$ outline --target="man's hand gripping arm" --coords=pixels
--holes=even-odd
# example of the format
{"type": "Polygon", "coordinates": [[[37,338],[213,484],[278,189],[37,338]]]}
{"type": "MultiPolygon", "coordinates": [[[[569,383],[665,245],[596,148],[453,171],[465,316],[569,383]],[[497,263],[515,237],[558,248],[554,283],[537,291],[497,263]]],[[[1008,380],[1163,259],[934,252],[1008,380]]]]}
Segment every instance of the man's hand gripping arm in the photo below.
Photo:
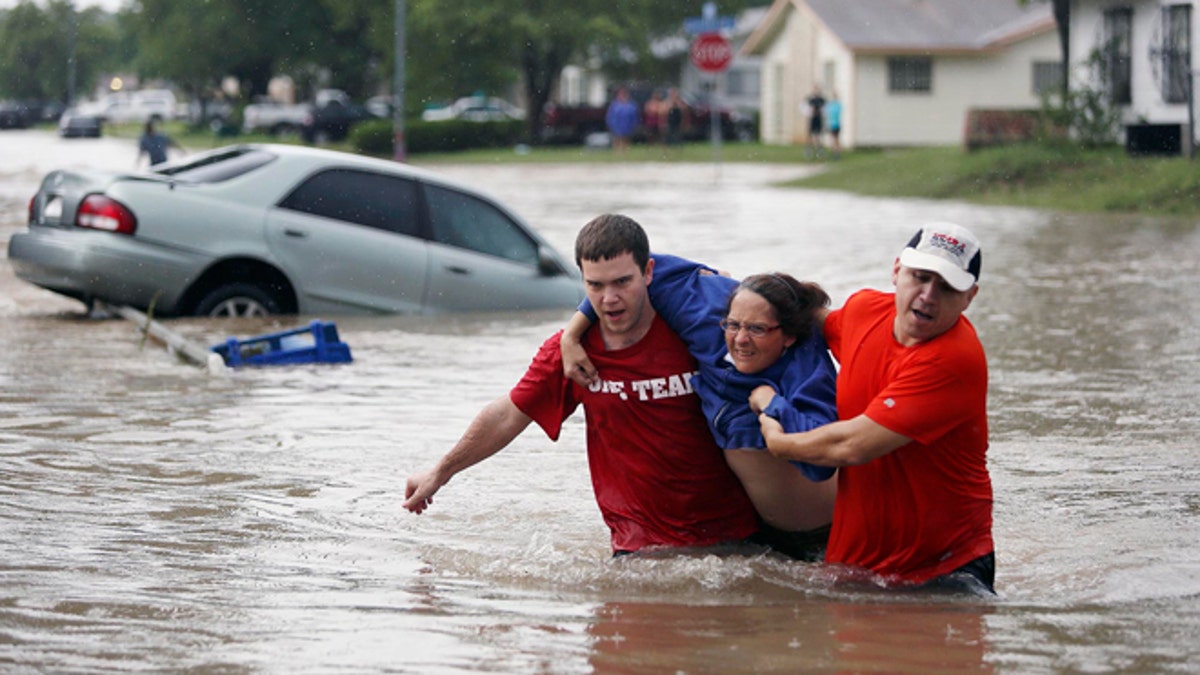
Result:
{"type": "Polygon", "coordinates": [[[597,377],[596,369],[588,357],[582,345],[582,337],[591,326],[591,321],[586,314],[577,311],[567,323],[560,338],[560,346],[562,357],[564,375],[581,386],[586,387],[595,381],[597,377]]]}

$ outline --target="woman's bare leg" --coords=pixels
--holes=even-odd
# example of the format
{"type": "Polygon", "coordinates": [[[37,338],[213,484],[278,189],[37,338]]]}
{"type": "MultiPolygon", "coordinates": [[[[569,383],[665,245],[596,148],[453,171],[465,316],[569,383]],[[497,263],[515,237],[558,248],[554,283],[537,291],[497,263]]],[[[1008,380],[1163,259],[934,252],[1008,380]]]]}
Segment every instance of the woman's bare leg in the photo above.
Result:
{"type": "Polygon", "coordinates": [[[836,495],[836,477],[822,482],[814,482],[805,477],[800,470],[786,461],[775,457],[763,450],[750,449],[746,450],[725,450],[726,461],[739,479],[762,519],[774,527],[788,532],[805,531],[828,525],[832,520],[834,500],[836,495]]]}

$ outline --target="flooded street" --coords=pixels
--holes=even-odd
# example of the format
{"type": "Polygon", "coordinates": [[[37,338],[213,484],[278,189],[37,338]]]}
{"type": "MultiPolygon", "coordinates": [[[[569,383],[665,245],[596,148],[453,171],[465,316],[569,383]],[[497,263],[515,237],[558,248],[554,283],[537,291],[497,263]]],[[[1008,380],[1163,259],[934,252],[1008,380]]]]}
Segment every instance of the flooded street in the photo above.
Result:
{"type": "MultiPolygon", "coordinates": [[[[81,305],[20,282],[0,260],[0,672],[440,673],[477,672],[1200,672],[1200,295],[1200,225],[1196,221],[1081,215],[771,187],[806,166],[603,165],[434,167],[496,195],[569,255],[577,229],[600,212],[623,211],[645,225],[655,249],[699,259],[739,276],[775,269],[824,284],[836,306],[859,287],[889,288],[891,261],[922,221],[955,220],[978,233],[985,248],[981,292],[968,312],[988,352],[998,598],[986,600],[839,586],[824,568],[762,555],[691,555],[613,560],[588,479],[581,414],[569,420],[557,444],[532,427],[502,453],[453,479],[420,518],[401,509],[405,479],[448,451],[481,406],[509,391],[542,341],[569,316],[564,312],[369,318],[305,317],[265,321],[174,320],[171,327],[204,345],[300,325],[312,318],[334,319],[355,357],[350,365],[249,369],[214,375],[179,361],[124,320],[86,319],[81,305]]],[[[68,166],[132,168],[136,154],[131,139],[61,141],[45,131],[0,133],[0,252],[22,224],[42,173],[68,166]]]]}

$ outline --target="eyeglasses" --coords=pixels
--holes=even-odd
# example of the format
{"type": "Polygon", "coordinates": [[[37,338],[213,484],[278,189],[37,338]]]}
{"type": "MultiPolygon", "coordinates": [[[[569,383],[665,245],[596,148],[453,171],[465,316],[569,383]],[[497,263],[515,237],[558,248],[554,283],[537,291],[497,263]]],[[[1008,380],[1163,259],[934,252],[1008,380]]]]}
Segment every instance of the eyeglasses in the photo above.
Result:
{"type": "Polygon", "coordinates": [[[764,337],[772,331],[780,329],[781,325],[768,326],[760,324],[744,323],[726,319],[722,319],[719,324],[722,329],[727,333],[731,335],[735,335],[740,331],[744,329],[751,338],[760,338],[764,337]]]}

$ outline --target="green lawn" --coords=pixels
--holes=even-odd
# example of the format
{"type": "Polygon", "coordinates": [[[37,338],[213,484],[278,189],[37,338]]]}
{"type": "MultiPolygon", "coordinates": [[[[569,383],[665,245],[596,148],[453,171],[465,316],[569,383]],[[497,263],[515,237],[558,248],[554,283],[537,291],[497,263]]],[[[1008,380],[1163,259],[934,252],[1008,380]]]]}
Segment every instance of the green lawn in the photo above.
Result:
{"type": "Polygon", "coordinates": [[[1088,151],[1071,147],[1053,147],[1031,144],[964,153],[960,148],[926,148],[856,154],[830,164],[828,171],[792,185],[847,190],[878,196],[908,196],[965,200],[985,204],[1019,205],[1075,211],[1192,215],[1200,213],[1200,163],[1179,157],[1129,157],[1120,147],[1088,151]]]}
{"type": "MultiPolygon", "coordinates": [[[[816,160],[826,169],[817,175],[792,182],[790,186],[843,190],[867,195],[955,199],[995,205],[1017,205],[1074,211],[1200,215],[1200,162],[1178,157],[1131,157],[1118,147],[1087,151],[1076,147],[1029,144],[966,153],[959,146],[847,152],[839,159],[816,160]]],[[[625,154],[577,148],[533,148],[523,155],[509,149],[413,156],[413,162],[435,165],[440,162],[513,163],[657,161],[710,162],[716,157],[710,144],[698,143],[676,148],[636,146],[625,154]]],[[[800,146],[766,146],[755,143],[730,143],[720,146],[721,162],[813,163],[800,146]]]]}

